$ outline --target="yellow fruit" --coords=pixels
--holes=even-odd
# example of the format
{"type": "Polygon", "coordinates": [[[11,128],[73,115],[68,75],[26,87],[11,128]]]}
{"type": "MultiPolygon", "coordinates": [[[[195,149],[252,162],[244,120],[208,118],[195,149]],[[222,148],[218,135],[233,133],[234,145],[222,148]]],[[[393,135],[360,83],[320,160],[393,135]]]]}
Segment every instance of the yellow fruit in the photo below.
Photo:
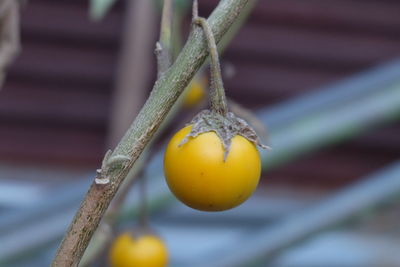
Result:
{"type": "Polygon", "coordinates": [[[184,96],[183,103],[184,107],[188,108],[193,107],[200,103],[204,98],[206,93],[205,92],[206,82],[202,82],[199,78],[195,78],[189,85],[186,92],[184,96]]]}
{"type": "Polygon", "coordinates": [[[168,253],[165,244],[158,237],[151,235],[145,235],[135,238],[129,233],[124,233],[115,239],[111,247],[110,254],[110,263],[112,267],[163,267],[167,266],[168,260],[168,253]]]}
{"type": "Polygon", "coordinates": [[[261,162],[259,153],[255,145],[242,136],[237,135],[233,136],[229,154],[224,162],[224,149],[220,139],[215,132],[210,132],[202,133],[194,138],[190,137],[186,143],[180,146],[179,145],[184,138],[191,130],[192,126],[187,126],[176,133],[171,140],[166,150],[164,160],[164,171],[167,183],[170,189],[177,198],[190,207],[204,211],[220,211],[230,209],[242,203],[253,193],[257,186],[259,181],[261,169],[261,162]]]}

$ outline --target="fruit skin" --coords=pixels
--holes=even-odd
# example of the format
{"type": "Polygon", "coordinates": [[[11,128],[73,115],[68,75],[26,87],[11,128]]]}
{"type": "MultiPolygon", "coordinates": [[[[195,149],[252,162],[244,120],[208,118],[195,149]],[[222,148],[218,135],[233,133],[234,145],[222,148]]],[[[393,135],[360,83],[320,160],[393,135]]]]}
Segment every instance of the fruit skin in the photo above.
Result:
{"type": "Polygon", "coordinates": [[[180,147],[179,145],[184,138],[190,131],[193,126],[189,125],[177,132],[170,141],[166,150],[164,158],[164,171],[167,183],[170,189],[177,198],[190,207],[204,211],[221,211],[233,208],[241,204],[253,193],[257,186],[259,181],[261,170],[261,162],[259,153],[255,145],[243,137],[238,135],[232,138],[231,149],[224,163],[224,150],[221,141],[215,132],[209,132],[203,133],[194,138],[190,137],[188,141],[180,147]]]}
{"type": "Polygon", "coordinates": [[[189,85],[187,89],[187,91],[184,95],[183,103],[183,107],[190,108],[195,106],[203,100],[206,94],[205,92],[206,82],[207,81],[203,81],[200,79],[194,79],[189,85]]]}
{"type": "Polygon", "coordinates": [[[167,266],[168,260],[168,252],[166,247],[162,240],[153,235],[144,235],[134,239],[130,233],[124,233],[117,237],[112,244],[110,251],[110,265],[113,267],[163,267],[167,266]]]}

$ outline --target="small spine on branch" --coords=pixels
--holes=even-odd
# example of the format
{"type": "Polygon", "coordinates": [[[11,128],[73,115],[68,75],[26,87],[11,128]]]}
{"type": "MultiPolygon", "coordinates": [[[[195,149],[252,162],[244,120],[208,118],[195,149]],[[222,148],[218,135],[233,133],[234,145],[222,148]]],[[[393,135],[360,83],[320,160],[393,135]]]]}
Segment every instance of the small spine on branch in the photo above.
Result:
{"type": "Polygon", "coordinates": [[[108,150],[103,158],[101,168],[96,170],[96,174],[95,183],[98,185],[105,185],[111,182],[108,176],[110,171],[117,167],[119,165],[129,161],[131,158],[127,156],[122,155],[118,155],[112,156],[112,150],[108,150]]]}

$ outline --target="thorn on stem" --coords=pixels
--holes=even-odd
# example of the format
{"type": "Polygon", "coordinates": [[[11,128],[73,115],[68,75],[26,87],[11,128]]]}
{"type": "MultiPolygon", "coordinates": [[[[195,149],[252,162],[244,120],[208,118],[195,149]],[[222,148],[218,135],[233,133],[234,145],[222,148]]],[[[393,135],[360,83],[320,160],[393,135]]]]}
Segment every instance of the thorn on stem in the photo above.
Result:
{"type": "Polygon", "coordinates": [[[97,176],[95,179],[95,183],[98,185],[105,185],[110,183],[110,179],[106,177],[101,177],[97,178],[97,176]]]}
{"type": "Polygon", "coordinates": [[[108,150],[103,158],[101,168],[96,170],[96,174],[95,183],[98,184],[102,185],[107,184],[111,181],[110,180],[107,176],[109,171],[117,165],[115,164],[121,164],[132,159],[128,156],[122,155],[118,155],[112,156],[112,150],[108,150]]]}
{"type": "Polygon", "coordinates": [[[160,42],[156,42],[155,54],[157,55],[161,54],[162,48],[162,46],[160,42]]]}
{"type": "Polygon", "coordinates": [[[107,177],[105,177],[105,174],[102,169],[98,169],[96,170],[96,174],[95,183],[98,185],[104,185],[109,183],[110,181],[111,180],[107,177]]]}

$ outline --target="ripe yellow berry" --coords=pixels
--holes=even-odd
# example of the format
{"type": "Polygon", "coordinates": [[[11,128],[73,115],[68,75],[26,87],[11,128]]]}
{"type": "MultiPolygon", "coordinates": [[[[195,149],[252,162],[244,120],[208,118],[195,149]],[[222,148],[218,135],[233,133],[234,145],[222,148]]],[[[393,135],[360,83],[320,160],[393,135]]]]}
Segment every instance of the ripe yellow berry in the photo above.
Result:
{"type": "Polygon", "coordinates": [[[112,267],[163,267],[167,266],[168,260],[168,252],[166,246],[163,241],[156,236],[152,235],[145,235],[135,238],[129,233],[124,233],[116,238],[113,243],[110,250],[110,263],[112,267]]]}
{"type": "Polygon", "coordinates": [[[197,137],[189,137],[188,141],[182,145],[180,145],[185,136],[190,133],[192,126],[187,126],[176,133],[169,143],[165,153],[164,162],[164,171],[167,183],[170,189],[177,198],[190,207],[204,211],[220,211],[230,209],[242,203],[253,193],[257,186],[259,181],[261,170],[261,161],[259,153],[256,147],[252,142],[241,136],[237,135],[232,138],[230,150],[224,162],[224,149],[220,139],[215,132],[200,133],[197,137]]]}

